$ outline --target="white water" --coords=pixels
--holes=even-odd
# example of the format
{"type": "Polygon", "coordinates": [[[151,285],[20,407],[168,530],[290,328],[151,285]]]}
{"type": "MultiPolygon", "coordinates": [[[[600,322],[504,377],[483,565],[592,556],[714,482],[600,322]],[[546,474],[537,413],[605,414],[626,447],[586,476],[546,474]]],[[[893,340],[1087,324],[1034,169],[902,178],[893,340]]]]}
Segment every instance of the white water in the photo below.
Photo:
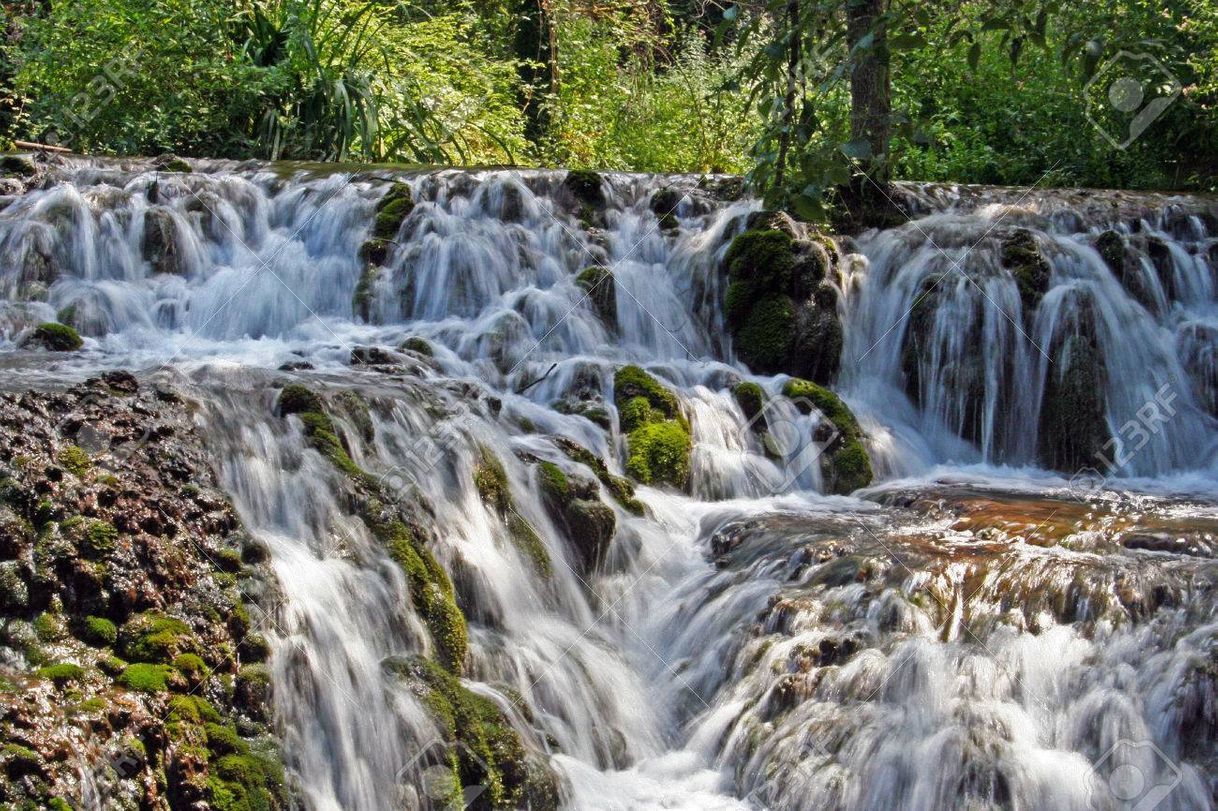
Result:
{"type": "MultiPolygon", "coordinates": [[[[436,555],[452,575],[471,628],[470,686],[507,708],[518,694],[529,710],[513,717],[533,758],[560,774],[568,808],[1120,808],[1088,785],[1118,759],[1172,790],[1158,808],[1210,808],[1213,684],[1203,667],[1216,638],[1201,564],[1021,546],[992,582],[948,552],[976,540],[950,534],[937,555],[911,539],[934,522],[861,500],[821,496],[819,466],[786,470],[766,458],[727,388],[742,377],[760,382],[799,436],[812,437],[817,417],[801,417],[778,397],[783,379],[756,378],[734,363],[719,311],[719,259],[755,203],[716,204],[681,178],[680,231],[666,235],[646,204],[661,179],[612,175],[603,228],[583,228],[560,190],[561,172],[439,172],[404,176],[419,203],[400,231],[363,323],[351,304],[361,269],[357,256],[388,173],[281,176],[278,169],[217,166],[187,176],[79,163],[62,170],[63,183],[18,199],[0,212],[0,320],[10,350],[29,327],[71,306],[88,344],[79,358],[55,358],[54,376],[105,366],[169,365],[188,376],[225,485],[249,530],[267,542],[286,599],[275,617],[275,717],[300,800],[311,809],[380,809],[419,799],[420,751],[439,734],[421,703],[384,665],[428,646],[403,576],[362,523],[344,511],[341,475],[304,443],[298,422],[272,416],[277,387],[294,378],[327,392],[356,387],[373,404],[374,440],[350,443],[355,462],[428,511],[436,555]],[[678,390],[695,438],[690,494],[640,487],[649,515],[637,518],[614,505],[618,530],[605,566],[587,583],[536,494],[528,454],[583,474],[549,438],[573,438],[620,470],[621,437],[549,407],[561,397],[611,401],[614,368],[638,361],[678,390]],[[1165,580],[1182,601],[1134,621],[1116,606],[1072,596],[1052,606],[1002,599],[1026,587],[1065,591],[1082,558],[1093,566],[1085,576],[1116,593],[1120,574],[1150,566],[1139,595],[1165,580]],[[482,505],[471,479],[481,444],[505,461],[518,511],[538,530],[556,566],[548,581],[510,544],[503,521],[482,505]],[[404,358],[405,375],[354,369],[347,362],[353,346],[395,346],[410,335],[433,342],[435,366],[404,358]],[[154,274],[143,254],[145,211],[155,204],[173,218],[182,274],[154,274]],[[618,324],[603,323],[573,277],[598,262],[614,267],[618,324]],[[856,651],[829,662],[807,654],[848,637],[856,651]],[[716,567],[713,548],[726,534],[747,540],[716,567]],[[1106,754],[1123,741],[1152,742],[1171,764],[1145,749],[1106,754]],[[867,577],[836,574],[855,558],[868,560],[867,577]],[[275,372],[280,364],[305,360],[314,371],[275,372]],[[846,551],[814,557],[831,542],[846,551]]],[[[1171,249],[1171,297],[1146,257],[1155,313],[1129,297],[1090,245],[1105,224],[991,204],[972,213],[935,213],[901,229],[862,237],[840,280],[847,337],[841,390],[858,413],[881,476],[964,480],[1047,493],[1078,488],[1035,471],[1039,412],[1053,349],[1082,297],[1090,299],[1106,373],[1106,422],[1118,434],[1167,385],[1173,409],[1119,469],[1165,495],[1213,490],[1216,287],[1203,223],[1159,213],[1115,225],[1160,236],[1171,249]],[[1027,318],[1013,280],[997,270],[995,227],[1006,219],[1031,228],[1052,263],[1052,289],[1027,318]],[[943,277],[918,406],[904,393],[902,355],[907,316],[925,281],[943,277]],[[980,358],[981,396],[964,391],[950,372],[980,358]]],[[[47,358],[15,354],[13,364],[45,377],[47,358]]]]}

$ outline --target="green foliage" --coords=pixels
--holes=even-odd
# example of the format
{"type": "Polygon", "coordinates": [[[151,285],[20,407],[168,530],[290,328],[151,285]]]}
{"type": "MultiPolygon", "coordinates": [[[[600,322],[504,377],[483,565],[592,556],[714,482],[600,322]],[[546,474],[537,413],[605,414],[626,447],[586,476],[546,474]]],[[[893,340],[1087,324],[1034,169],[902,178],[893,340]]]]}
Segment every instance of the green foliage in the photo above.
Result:
{"type": "Polygon", "coordinates": [[[118,652],[128,660],[134,662],[168,664],[178,655],[193,646],[193,636],[189,627],[181,620],[154,612],[146,612],[133,618],[124,624],[118,635],[118,652]]]}

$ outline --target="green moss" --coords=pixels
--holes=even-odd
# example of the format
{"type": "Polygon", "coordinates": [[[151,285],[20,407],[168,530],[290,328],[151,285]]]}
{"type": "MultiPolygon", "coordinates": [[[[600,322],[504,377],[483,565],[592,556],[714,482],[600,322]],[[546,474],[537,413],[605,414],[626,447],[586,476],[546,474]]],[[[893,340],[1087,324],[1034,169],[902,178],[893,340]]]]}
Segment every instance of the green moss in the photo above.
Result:
{"type": "Polygon", "coordinates": [[[835,492],[846,494],[871,484],[874,474],[868,454],[859,440],[846,440],[839,450],[831,454],[829,461],[830,469],[830,481],[835,492]]]}
{"type": "Polygon", "coordinates": [[[522,807],[527,786],[526,752],[520,739],[495,703],[470,691],[448,672],[425,660],[417,659],[408,667],[409,675],[419,680],[426,691],[425,702],[451,746],[454,792],[459,792],[460,787],[477,785],[485,788],[485,804],[480,802],[480,807],[495,808],[511,808],[522,807]]]}
{"type": "Polygon", "coordinates": [[[107,647],[114,644],[117,638],[117,629],[114,623],[108,619],[101,617],[87,616],[82,624],[79,635],[82,640],[96,647],[107,647]]]}
{"type": "Polygon", "coordinates": [[[765,400],[764,390],[758,384],[746,381],[736,384],[732,389],[732,394],[741,408],[747,420],[751,422],[761,413],[765,400]]]}
{"type": "Polygon", "coordinates": [[[810,413],[812,406],[830,420],[841,434],[853,437],[861,437],[861,430],[855,417],[848,407],[835,393],[824,387],[809,381],[793,378],[786,383],[782,392],[788,399],[807,401],[795,403],[803,413],[810,413]]]}
{"type": "Polygon", "coordinates": [[[80,349],[83,345],[83,341],[75,329],[67,325],[51,322],[41,323],[36,327],[29,341],[51,351],[72,351],[80,349]]]}
{"type": "Polygon", "coordinates": [[[84,478],[92,469],[92,460],[84,450],[75,445],[67,445],[57,455],[57,460],[60,466],[77,477],[84,478]]]}
{"type": "Polygon", "coordinates": [[[570,484],[564,472],[556,464],[542,461],[539,466],[539,486],[543,497],[553,500],[556,504],[565,505],[570,498],[570,484]]]}
{"type": "Polygon", "coordinates": [[[644,507],[635,497],[634,487],[628,479],[612,475],[603,460],[584,447],[570,440],[558,437],[555,441],[569,458],[590,468],[620,504],[629,511],[637,515],[643,515],[644,507]]]}
{"type": "Polygon", "coordinates": [[[118,531],[111,523],[98,519],[90,519],[85,523],[80,546],[83,553],[90,558],[102,558],[113,552],[118,538],[118,531]]]}
{"type": "Polygon", "coordinates": [[[51,612],[44,612],[36,616],[32,623],[33,628],[39,640],[46,642],[56,642],[62,640],[66,634],[64,621],[61,616],[51,612]]]}
{"type": "Polygon", "coordinates": [[[180,672],[188,676],[197,676],[205,674],[208,669],[202,658],[195,654],[187,653],[175,657],[172,663],[173,667],[180,672]]]}
{"type": "Polygon", "coordinates": [[[216,565],[221,571],[229,573],[239,573],[244,567],[244,562],[240,551],[232,548],[221,548],[215,552],[213,559],[216,565]]]}
{"type": "Polygon", "coordinates": [[[373,239],[391,241],[395,238],[402,223],[414,208],[413,197],[409,186],[403,183],[395,183],[377,204],[372,234],[373,239]]]}
{"type": "Polygon", "coordinates": [[[61,798],[55,797],[50,799],[47,807],[52,811],[74,811],[73,807],[65,800],[61,798]]]}
{"type": "Polygon", "coordinates": [[[279,397],[277,407],[278,413],[282,416],[310,412],[320,412],[324,410],[321,398],[309,388],[300,384],[288,384],[282,390],[279,397]]]}
{"type": "Polygon", "coordinates": [[[634,477],[645,484],[666,482],[682,489],[687,484],[689,472],[689,458],[692,446],[689,434],[681,425],[674,421],[666,421],[641,426],[630,434],[628,440],[629,451],[626,469],[634,477]]]}
{"type": "Polygon", "coordinates": [[[275,774],[275,769],[266,762],[265,758],[252,754],[234,754],[225,755],[209,765],[207,786],[211,808],[217,811],[269,811],[283,804],[283,789],[281,781],[275,774]]]}
{"type": "Polygon", "coordinates": [[[404,351],[409,351],[427,357],[434,357],[434,351],[430,343],[424,339],[416,336],[413,336],[408,338],[399,345],[399,350],[404,351]]]}
{"type": "Polygon", "coordinates": [[[38,677],[55,682],[57,686],[61,687],[68,683],[81,680],[84,676],[85,670],[80,666],[73,663],[59,663],[40,668],[37,672],[38,677]]]}
{"type": "Polygon", "coordinates": [[[473,481],[476,489],[483,501],[501,514],[506,514],[510,508],[512,503],[509,482],[505,469],[501,461],[486,446],[480,446],[480,460],[473,471],[473,481]]]}
{"type": "Polygon", "coordinates": [[[391,558],[400,566],[407,579],[413,604],[427,625],[437,650],[437,658],[448,670],[459,674],[463,669],[468,647],[467,629],[464,616],[457,604],[450,578],[427,548],[418,543],[408,528],[400,522],[395,522],[377,534],[384,535],[391,558]]]}
{"type": "Polygon", "coordinates": [[[332,420],[326,413],[318,411],[296,413],[304,427],[304,432],[309,444],[338,469],[350,477],[363,479],[365,474],[348,454],[335,432],[332,420]]]}
{"type": "Polygon", "coordinates": [[[620,368],[614,375],[614,400],[620,410],[625,402],[636,397],[644,397],[652,407],[661,413],[665,418],[674,419],[680,415],[679,403],[675,395],[639,366],[630,365],[620,368]]]}
{"type": "Polygon", "coordinates": [[[211,722],[204,724],[208,750],[213,757],[221,757],[229,754],[248,755],[250,750],[248,744],[240,738],[234,727],[211,722]]]}
{"type": "Polygon", "coordinates": [[[600,266],[593,266],[582,271],[576,278],[577,284],[585,290],[594,308],[603,320],[611,326],[617,323],[616,283],[612,272],[607,268],[600,266]]]}
{"type": "Polygon", "coordinates": [[[119,677],[118,682],[129,689],[149,693],[163,692],[167,690],[167,680],[172,672],[168,666],[156,664],[138,663],[126,667],[119,677]]]}
{"type": "Polygon", "coordinates": [[[545,578],[550,578],[553,573],[552,561],[542,539],[531,525],[514,511],[507,516],[507,525],[509,534],[515,546],[534,563],[535,568],[545,578]]]}
{"type": "Polygon", "coordinates": [[[735,335],[737,351],[741,359],[750,367],[762,372],[777,372],[789,355],[795,333],[795,303],[789,296],[780,293],[766,296],[752,306],[735,335]]]}
{"type": "Polygon", "coordinates": [[[147,612],[130,619],[121,629],[118,636],[118,650],[121,655],[132,662],[167,664],[193,646],[193,636],[189,627],[180,620],[154,612],[147,612]]]}
{"type": "Polygon", "coordinates": [[[375,284],[381,273],[381,269],[378,265],[369,263],[364,268],[353,294],[352,307],[355,314],[366,322],[371,320],[371,306],[375,284]]]}
{"type": "Polygon", "coordinates": [[[619,418],[621,431],[628,433],[658,418],[658,412],[652,409],[650,402],[646,397],[640,396],[628,399],[620,408],[619,418]]]}
{"type": "Polygon", "coordinates": [[[730,280],[748,282],[754,290],[786,290],[790,285],[795,262],[793,241],[788,234],[777,230],[749,230],[736,237],[729,248],[724,260],[730,280]]]}
{"type": "Polygon", "coordinates": [[[589,219],[594,210],[605,206],[605,199],[601,177],[597,172],[590,170],[575,169],[568,172],[563,181],[563,185],[576,199],[582,206],[582,216],[585,220],[589,219]]]}
{"type": "Polygon", "coordinates": [[[97,659],[97,666],[103,673],[116,678],[127,666],[127,662],[115,656],[107,655],[97,659]]]}
{"type": "Polygon", "coordinates": [[[43,759],[38,753],[27,747],[14,743],[4,744],[0,752],[0,759],[3,763],[5,773],[11,778],[17,778],[25,775],[38,773],[42,770],[43,759]]]}
{"type": "Polygon", "coordinates": [[[176,156],[165,161],[158,167],[159,171],[173,173],[191,173],[192,169],[186,161],[176,156]]]}
{"type": "Polygon", "coordinates": [[[166,720],[188,723],[196,726],[205,723],[221,723],[221,716],[214,706],[205,698],[195,695],[174,696],[169,702],[169,712],[166,720]]]}

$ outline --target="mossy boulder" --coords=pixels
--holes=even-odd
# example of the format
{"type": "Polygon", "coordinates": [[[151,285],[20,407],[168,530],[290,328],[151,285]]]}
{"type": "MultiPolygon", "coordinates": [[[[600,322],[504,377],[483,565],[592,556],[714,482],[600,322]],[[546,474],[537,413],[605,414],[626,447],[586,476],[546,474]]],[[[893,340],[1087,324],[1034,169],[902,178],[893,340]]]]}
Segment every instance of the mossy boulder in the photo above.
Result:
{"type": "Polygon", "coordinates": [[[376,282],[379,278],[383,269],[378,265],[370,263],[364,267],[353,293],[352,302],[353,313],[366,322],[371,321],[371,310],[376,282]]]}
{"type": "Polygon", "coordinates": [[[393,521],[387,526],[374,526],[377,535],[385,541],[391,558],[400,566],[406,578],[414,607],[428,627],[435,649],[436,658],[450,672],[458,674],[463,672],[468,646],[467,628],[464,615],[457,603],[451,579],[428,548],[418,541],[414,533],[401,521],[393,521]]]}
{"type": "Polygon", "coordinates": [[[154,168],[161,172],[180,173],[192,173],[192,168],[186,161],[179,157],[170,153],[159,155],[153,162],[154,168]]]}
{"type": "Polygon", "coordinates": [[[834,392],[813,382],[792,378],[784,387],[783,394],[793,401],[802,414],[817,410],[833,427],[821,458],[821,467],[828,493],[847,494],[872,483],[874,475],[870,459],[862,442],[862,431],[852,411],[834,392]]]}
{"type": "Polygon", "coordinates": [[[576,278],[577,285],[585,290],[589,301],[606,325],[612,328],[616,326],[617,320],[616,282],[612,273],[609,269],[602,266],[593,266],[582,271],[576,278]]]}
{"type": "Polygon", "coordinates": [[[281,391],[276,408],[280,416],[296,415],[302,423],[306,439],[313,448],[340,470],[355,479],[363,479],[367,476],[353,461],[337,435],[332,419],[325,410],[321,397],[303,384],[289,384],[281,391]]]}
{"type": "Polygon", "coordinates": [[[412,336],[405,340],[398,346],[398,350],[404,352],[410,352],[428,358],[434,357],[434,350],[431,344],[426,340],[420,337],[412,336]]]}
{"type": "Polygon", "coordinates": [[[7,177],[32,177],[38,173],[38,166],[31,157],[26,155],[2,155],[0,159],[0,175],[7,177]]]}
{"type": "Polygon", "coordinates": [[[766,400],[764,391],[759,384],[743,381],[732,386],[732,394],[742,411],[751,428],[754,432],[763,433],[767,429],[762,411],[766,400]]]}
{"type": "Polygon", "coordinates": [[[1017,229],[1001,241],[1000,257],[1001,265],[1011,273],[1017,284],[1025,316],[1029,317],[1035,311],[1050,285],[1051,269],[1034,235],[1028,229],[1017,229]]]}
{"type": "Polygon", "coordinates": [[[603,562],[616,531],[616,516],[611,508],[601,501],[594,482],[577,477],[568,476],[559,466],[551,462],[545,461],[539,463],[537,470],[538,488],[547,511],[564,533],[574,553],[578,572],[586,577],[603,562]]]}
{"type": "Polygon", "coordinates": [[[826,281],[831,256],[818,239],[806,237],[789,218],[762,211],[764,216],[751,218],[750,223],[764,227],[745,231],[734,239],[724,259],[727,281],[723,311],[739,357],[755,371],[767,374],[785,372],[827,383],[840,367],[842,332],[832,285],[826,281]]]}
{"type": "Polygon", "coordinates": [[[38,325],[31,334],[22,343],[23,348],[39,348],[51,351],[73,351],[78,350],[83,346],[83,342],[78,332],[70,326],[53,322],[47,322],[38,325]]]}
{"type": "Polygon", "coordinates": [[[570,459],[588,467],[621,505],[630,512],[641,516],[644,512],[644,507],[635,497],[634,487],[628,479],[613,475],[603,460],[591,451],[575,442],[563,437],[555,437],[554,442],[570,459]]]}
{"type": "Polygon", "coordinates": [[[415,205],[410,185],[396,181],[377,203],[371,237],[375,239],[391,241],[395,238],[403,221],[413,210],[415,205]]]}
{"type": "Polygon", "coordinates": [[[626,366],[617,371],[614,381],[614,395],[622,431],[627,434],[628,451],[626,469],[631,476],[644,484],[665,483],[684,489],[688,482],[692,444],[688,426],[680,410],[676,396],[638,366],[626,366]]]}
{"type": "Polygon", "coordinates": [[[189,626],[182,620],[156,612],[149,611],[132,617],[120,629],[117,636],[117,653],[130,662],[169,664],[179,655],[197,651],[199,646],[189,626]]]}

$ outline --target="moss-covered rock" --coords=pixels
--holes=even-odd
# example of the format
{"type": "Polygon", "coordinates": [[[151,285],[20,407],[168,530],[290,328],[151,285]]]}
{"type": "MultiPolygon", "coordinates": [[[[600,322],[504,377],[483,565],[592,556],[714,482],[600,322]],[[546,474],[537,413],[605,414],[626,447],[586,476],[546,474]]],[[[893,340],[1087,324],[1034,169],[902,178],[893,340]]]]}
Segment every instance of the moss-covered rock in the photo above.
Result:
{"type": "Polygon", "coordinates": [[[634,487],[629,480],[612,474],[603,460],[581,445],[563,437],[555,437],[555,443],[568,457],[592,470],[599,480],[623,507],[633,514],[640,515],[644,514],[644,507],[635,497],[634,487]]]}
{"type": "Polygon", "coordinates": [[[1011,273],[1017,284],[1025,315],[1030,316],[1036,309],[1049,288],[1051,272],[1049,264],[1045,258],[1034,235],[1026,229],[1018,229],[1002,240],[1000,255],[1002,266],[1011,273]]]}
{"type": "Polygon", "coordinates": [[[135,691],[149,693],[158,693],[167,691],[172,669],[166,665],[147,663],[139,663],[130,665],[124,669],[118,678],[118,683],[127,688],[135,691]]]}
{"type": "Polygon", "coordinates": [[[828,493],[847,494],[870,484],[874,476],[870,459],[862,442],[862,431],[853,413],[834,392],[808,380],[790,379],[784,387],[783,394],[794,402],[801,412],[810,413],[814,409],[833,425],[833,433],[821,457],[821,467],[828,493]]]}
{"type": "Polygon", "coordinates": [[[51,351],[74,351],[79,349],[83,346],[83,342],[76,330],[67,325],[51,322],[47,322],[38,325],[30,336],[24,340],[22,346],[26,348],[40,348],[51,351]]]}
{"type": "Polygon", "coordinates": [[[161,172],[180,173],[192,173],[192,167],[183,159],[171,153],[167,153],[157,157],[153,163],[154,168],[161,172]]]}
{"type": "Polygon", "coordinates": [[[420,337],[412,336],[403,341],[398,347],[399,351],[407,352],[411,352],[424,357],[430,358],[434,356],[434,349],[428,341],[420,337]]]}
{"type": "Polygon", "coordinates": [[[627,434],[628,451],[626,469],[631,476],[644,484],[667,483],[683,489],[688,482],[689,461],[692,445],[688,427],[680,410],[676,396],[638,366],[626,366],[617,371],[614,381],[614,395],[622,431],[627,434]]]}
{"type": "Polygon", "coordinates": [[[131,662],[169,664],[177,655],[198,651],[198,644],[189,626],[182,620],[156,612],[149,611],[135,616],[123,625],[117,636],[117,652],[131,662]]]}
{"type": "Polygon", "coordinates": [[[577,284],[586,291],[587,297],[603,321],[610,327],[615,327],[617,323],[616,284],[612,271],[602,266],[593,266],[582,271],[576,278],[577,284]]]}
{"type": "Polygon", "coordinates": [[[764,432],[766,428],[764,417],[758,418],[764,408],[765,394],[760,385],[752,382],[743,381],[733,386],[732,393],[736,401],[742,410],[753,431],[758,432],[764,432]]]}
{"type": "Polygon", "coordinates": [[[375,285],[383,269],[378,265],[369,263],[364,268],[353,293],[352,304],[353,313],[366,322],[371,321],[371,307],[375,285]]]}
{"type": "Polygon", "coordinates": [[[602,208],[607,204],[603,189],[601,176],[596,171],[575,169],[568,172],[563,181],[563,186],[582,205],[598,209],[602,208]]]}
{"type": "Polygon", "coordinates": [[[510,540],[524,555],[534,563],[539,573],[544,577],[551,577],[553,569],[552,562],[543,541],[536,531],[516,510],[506,471],[502,463],[489,448],[481,447],[479,461],[473,472],[474,485],[484,503],[493,509],[505,523],[510,540]]]}
{"type": "Polygon", "coordinates": [[[468,646],[467,630],[464,615],[457,603],[451,580],[430,551],[418,541],[408,527],[399,520],[386,527],[373,527],[386,543],[390,556],[401,568],[407,580],[413,604],[427,626],[436,650],[436,659],[452,673],[459,674],[463,672],[468,646]]]}
{"type": "Polygon", "coordinates": [[[750,218],[750,224],[758,226],[735,237],[724,259],[728,282],[724,300],[725,318],[735,340],[737,355],[754,370],[768,374],[787,372],[827,383],[839,369],[842,344],[842,331],[836,307],[836,292],[826,280],[831,257],[818,238],[805,237],[790,219],[770,212],[759,212],[763,216],[750,218]]]}
{"type": "Polygon", "coordinates": [[[402,223],[414,208],[413,194],[409,185],[396,181],[377,203],[372,231],[372,239],[391,241],[395,238],[402,223]]]}
{"type": "Polygon", "coordinates": [[[38,173],[38,166],[29,155],[2,155],[0,159],[0,175],[7,177],[32,177],[38,173]]]}

